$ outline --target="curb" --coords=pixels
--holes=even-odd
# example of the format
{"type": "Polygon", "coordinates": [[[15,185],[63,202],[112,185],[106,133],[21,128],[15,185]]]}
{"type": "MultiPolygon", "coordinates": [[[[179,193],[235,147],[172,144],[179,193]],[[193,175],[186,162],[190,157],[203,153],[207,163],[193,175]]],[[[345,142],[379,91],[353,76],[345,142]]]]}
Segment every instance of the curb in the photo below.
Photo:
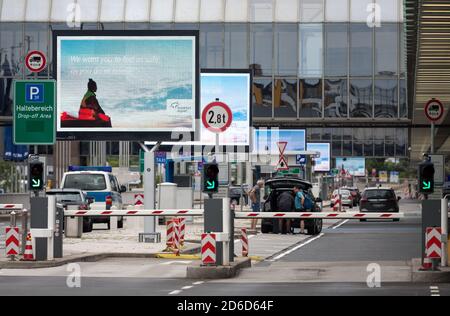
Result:
{"type": "Polygon", "coordinates": [[[441,271],[418,271],[421,267],[421,259],[412,259],[412,283],[450,283],[450,268],[441,268],[440,267],[441,271]]]}
{"type": "Polygon", "coordinates": [[[186,279],[224,279],[236,277],[239,273],[241,269],[251,267],[251,258],[236,258],[234,262],[229,266],[188,266],[186,279]]]}
{"type": "MultiPolygon", "coordinates": [[[[66,258],[56,259],[52,261],[6,261],[0,262],[0,269],[35,269],[48,268],[59,267],[67,264],[81,262],[96,262],[110,258],[157,258],[163,253],[100,253],[96,254],[90,254],[67,256],[66,258]]],[[[183,250],[182,249],[181,254],[191,255],[196,254],[200,252],[200,247],[196,246],[189,249],[183,250]]]]}

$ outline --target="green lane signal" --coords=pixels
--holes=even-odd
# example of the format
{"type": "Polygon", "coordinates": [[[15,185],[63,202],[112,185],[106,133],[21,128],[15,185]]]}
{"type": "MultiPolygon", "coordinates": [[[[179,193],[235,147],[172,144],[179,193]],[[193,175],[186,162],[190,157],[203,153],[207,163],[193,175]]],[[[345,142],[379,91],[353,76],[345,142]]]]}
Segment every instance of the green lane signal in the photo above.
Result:
{"type": "Polygon", "coordinates": [[[217,193],[219,188],[219,177],[218,179],[219,171],[218,164],[216,163],[209,163],[204,165],[203,169],[202,180],[202,191],[209,194],[213,193],[217,193]]]}
{"type": "Polygon", "coordinates": [[[419,166],[418,173],[418,178],[420,186],[419,187],[419,192],[423,194],[430,194],[434,193],[434,183],[435,183],[434,179],[435,171],[434,164],[428,161],[424,161],[426,162],[422,162],[419,166]]]}
{"type": "Polygon", "coordinates": [[[45,178],[44,169],[44,165],[42,162],[38,161],[31,161],[29,165],[29,176],[28,180],[29,184],[29,189],[33,191],[39,191],[44,189],[44,176],[45,178]]]}

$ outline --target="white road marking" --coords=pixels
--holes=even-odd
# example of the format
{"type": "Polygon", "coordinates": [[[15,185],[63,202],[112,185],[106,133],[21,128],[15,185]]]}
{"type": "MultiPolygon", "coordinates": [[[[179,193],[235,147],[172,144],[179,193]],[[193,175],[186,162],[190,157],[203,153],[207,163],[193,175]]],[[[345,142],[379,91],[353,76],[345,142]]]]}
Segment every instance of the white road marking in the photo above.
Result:
{"type": "Polygon", "coordinates": [[[182,290],[187,290],[193,288],[193,286],[186,286],[182,287],[182,290]]]}
{"type": "Polygon", "coordinates": [[[198,282],[194,282],[193,285],[200,285],[204,283],[204,281],[196,281],[198,282]]]}
{"type": "Polygon", "coordinates": [[[175,261],[170,261],[161,263],[161,265],[171,265],[177,263],[185,264],[189,264],[193,261],[185,261],[181,260],[177,260],[175,261]]]}
{"type": "Polygon", "coordinates": [[[298,245],[295,247],[279,255],[272,259],[266,261],[274,262],[272,261],[276,261],[303,247],[324,236],[326,234],[322,233],[321,234],[311,239],[310,239],[303,243],[298,245]]]}
{"type": "Polygon", "coordinates": [[[430,290],[432,298],[433,297],[440,297],[441,295],[440,296],[440,291],[438,286],[430,286],[430,290]]]}
{"type": "Polygon", "coordinates": [[[341,223],[331,228],[334,230],[349,222],[348,218],[347,220],[345,220],[341,223]]]}
{"type": "Polygon", "coordinates": [[[176,295],[182,292],[181,290],[177,290],[170,292],[169,295],[176,295]]]}

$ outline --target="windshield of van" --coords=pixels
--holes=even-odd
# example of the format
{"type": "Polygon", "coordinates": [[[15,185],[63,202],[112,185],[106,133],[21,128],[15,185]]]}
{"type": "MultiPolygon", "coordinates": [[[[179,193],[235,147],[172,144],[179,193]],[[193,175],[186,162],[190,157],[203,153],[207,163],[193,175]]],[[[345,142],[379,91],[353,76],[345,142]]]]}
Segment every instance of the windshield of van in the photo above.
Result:
{"type": "Polygon", "coordinates": [[[49,195],[55,195],[57,203],[68,202],[82,202],[82,196],[78,193],[69,192],[65,193],[59,192],[61,193],[52,194],[54,193],[46,193],[49,195]]]}
{"type": "Polygon", "coordinates": [[[64,188],[77,189],[85,191],[89,191],[106,190],[107,188],[105,178],[103,174],[68,174],[65,179],[64,188]]]}

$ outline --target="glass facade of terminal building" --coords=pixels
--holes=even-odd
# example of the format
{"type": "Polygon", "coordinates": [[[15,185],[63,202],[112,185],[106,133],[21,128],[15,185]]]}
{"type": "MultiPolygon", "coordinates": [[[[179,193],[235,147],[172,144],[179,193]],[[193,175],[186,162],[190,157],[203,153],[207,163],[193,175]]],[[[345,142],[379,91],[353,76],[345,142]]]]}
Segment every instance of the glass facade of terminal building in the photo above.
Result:
{"type": "MultiPolygon", "coordinates": [[[[12,79],[35,78],[24,67],[23,59],[25,52],[36,49],[47,53],[51,69],[53,57],[51,31],[63,29],[108,30],[200,30],[200,60],[202,68],[253,68],[253,122],[256,127],[286,127],[307,128],[308,139],[312,141],[326,141],[332,143],[332,156],[404,157],[408,155],[408,139],[409,109],[407,97],[407,84],[405,43],[402,0],[178,0],[76,1],[54,0],[4,0],[1,13],[0,32],[0,116],[11,116],[12,90],[12,79]],[[69,27],[66,22],[67,8],[73,2],[79,6],[81,19],[79,26],[69,27]]],[[[106,155],[118,155],[118,143],[108,143],[106,155]]],[[[81,143],[80,155],[88,154],[87,143],[81,143]]],[[[38,74],[42,78],[53,78],[50,70],[38,74]]],[[[137,155],[140,147],[132,145],[132,155],[137,155]]],[[[40,151],[50,153],[52,149],[40,147],[40,151]]]]}

